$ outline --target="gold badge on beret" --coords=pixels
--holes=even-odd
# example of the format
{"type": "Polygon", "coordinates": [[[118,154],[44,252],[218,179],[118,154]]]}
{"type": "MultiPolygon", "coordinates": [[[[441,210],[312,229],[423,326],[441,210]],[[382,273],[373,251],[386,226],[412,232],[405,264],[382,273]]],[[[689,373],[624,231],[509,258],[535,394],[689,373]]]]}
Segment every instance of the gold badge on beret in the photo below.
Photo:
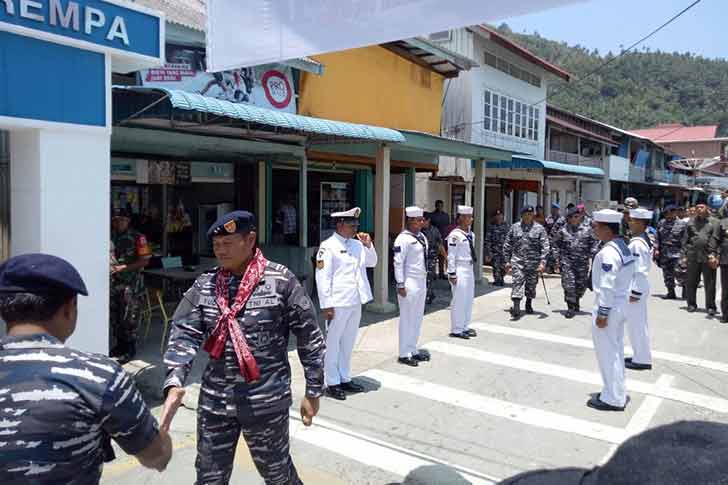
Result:
{"type": "Polygon", "coordinates": [[[226,231],[230,234],[234,234],[235,233],[237,229],[237,225],[234,219],[230,221],[226,222],[223,226],[226,231]]]}

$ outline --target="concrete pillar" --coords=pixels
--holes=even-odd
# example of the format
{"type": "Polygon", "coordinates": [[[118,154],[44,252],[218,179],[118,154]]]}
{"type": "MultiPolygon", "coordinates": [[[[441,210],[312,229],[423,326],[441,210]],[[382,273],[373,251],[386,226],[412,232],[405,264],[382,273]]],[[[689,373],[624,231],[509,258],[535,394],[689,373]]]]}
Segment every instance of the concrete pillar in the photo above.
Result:
{"type": "Polygon", "coordinates": [[[305,153],[300,159],[299,184],[299,228],[299,245],[304,248],[308,246],[308,200],[307,167],[308,165],[305,153]]]}
{"type": "Polygon", "coordinates": [[[73,130],[29,129],[14,131],[10,133],[11,199],[11,255],[35,252],[43,252],[64,258],[77,268],[85,282],[89,292],[89,297],[79,296],[77,328],[67,345],[86,351],[108,353],[109,329],[110,166],[110,136],[107,130],[73,130]]]}
{"type": "Polygon", "coordinates": [[[258,186],[257,209],[256,217],[258,222],[258,243],[262,245],[268,242],[266,227],[267,215],[267,187],[266,183],[267,173],[266,161],[258,161],[258,186]]]}
{"type": "Polygon", "coordinates": [[[388,272],[389,252],[389,242],[390,176],[390,148],[385,145],[380,145],[377,150],[376,157],[375,200],[375,245],[378,255],[378,263],[374,271],[374,302],[366,307],[371,311],[378,313],[389,313],[396,310],[396,305],[389,302],[389,276],[388,272]]]}
{"type": "Polygon", "coordinates": [[[477,160],[475,164],[475,173],[474,184],[475,190],[474,213],[474,224],[473,228],[475,243],[475,251],[477,259],[477,263],[474,267],[475,280],[477,284],[483,282],[483,246],[485,230],[485,218],[486,214],[485,207],[485,160],[477,160]]]}

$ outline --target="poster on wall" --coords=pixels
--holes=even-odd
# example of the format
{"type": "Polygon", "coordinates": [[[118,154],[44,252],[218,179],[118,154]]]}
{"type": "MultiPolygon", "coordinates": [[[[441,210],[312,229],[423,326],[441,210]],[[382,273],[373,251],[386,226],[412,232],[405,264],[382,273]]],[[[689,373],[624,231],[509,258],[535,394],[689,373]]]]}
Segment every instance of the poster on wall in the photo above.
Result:
{"type": "Polygon", "coordinates": [[[236,103],[245,103],[269,109],[295,113],[296,107],[292,68],[278,64],[273,64],[235,69],[213,73],[206,72],[206,55],[203,49],[166,44],[166,63],[162,68],[149,69],[141,72],[141,81],[143,86],[177,89],[236,103]]]}
{"type": "Polygon", "coordinates": [[[173,185],[175,182],[175,167],[172,162],[164,161],[148,161],[148,184],[164,184],[173,185]]]}
{"type": "Polygon", "coordinates": [[[333,213],[349,210],[349,184],[342,182],[321,182],[320,187],[320,241],[323,241],[335,233],[336,225],[332,221],[330,215],[333,213]]]}

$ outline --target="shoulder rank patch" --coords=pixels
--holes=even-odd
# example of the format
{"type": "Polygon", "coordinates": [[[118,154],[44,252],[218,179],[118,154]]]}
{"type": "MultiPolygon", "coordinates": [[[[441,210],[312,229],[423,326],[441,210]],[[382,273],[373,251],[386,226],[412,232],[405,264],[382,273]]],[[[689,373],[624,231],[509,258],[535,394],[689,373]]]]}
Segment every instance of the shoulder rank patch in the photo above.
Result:
{"type": "Polygon", "coordinates": [[[613,266],[612,264],[603,263],[602,266],[603,271],[608,272],[609,272],[612,270],[613,266]]]}
{"type": "Polygon", "coordinates": [[[401,251],[401,247],[399,246],[394,246],[393,251],[395,253],[400,253],[401,251]]]}

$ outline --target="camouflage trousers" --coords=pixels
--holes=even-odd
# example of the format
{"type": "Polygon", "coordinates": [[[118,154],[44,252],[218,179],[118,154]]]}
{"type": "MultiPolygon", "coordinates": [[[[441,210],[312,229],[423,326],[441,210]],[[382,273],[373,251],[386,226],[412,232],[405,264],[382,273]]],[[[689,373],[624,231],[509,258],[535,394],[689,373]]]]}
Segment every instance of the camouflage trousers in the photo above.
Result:
{"type": "Polygon", "coordinates": [[[512,263],[512,280],[513,278],[511,297],[513,299],[522,299],[525,293],[526,298],[532,299],[536,297],[536,288],[539,275],[537,271],[538,263],[535,265],[531,264],[527,266],[521,263],[512,263]]]}
{"type": "Polygon", "coordinates": [[[506,262],[503,254],[493,254],[491,257],[491,263],[493,270],[494,283],[503,282],[505,275],[505,266],[506,262]]]}
{"type": "Polygon", "coordinates": [[[197,478],[196,485],[228,485],[232,473],[238,441],[242,433],[256,468],[266,485],[302,485],[289,452],[289,409],[261,416],[240,418],[236,416],[222,416],[199,408],[197,424],[197,455],[196,464],[197,478]]]}
{"type": "Polygon", "coordinates": [[[427,290],[426,295],[426,299],[430,301],[435,298],[434,286],[433,285],[436,278],[437,262],[437,257],[436,255],[427,259],[427,277],[426,284],[427,290]]]}
{"type": "Polygon", "coordinates": [[[684,286],[685,282],[685,278],[687,271],[687,267],[683,264],[684,268],[680,268],[680,258],[664,258],[660,260],[660,264],[663,274],[663,279],[665,286],[668,290],[672,289],[674,290],[677,281],[679,286],[684,286]]]}
{"type": "Polygon", "coordinates": [[[546,272],[550,274],[552,274],[555,272],[556,260],[554,253],[551,250],[547,256],[546,263],[546,272]]]}
{"type": "Polygon", "coordinates": [[[571,263],[567,260],[563,260],[561,266],[561,280],[566,302],[575,303],[579,301],[584,295],[587,288],[589,276],[589,266],[582,264],[575,264],[571,263]]]}
{"type": "Polygon", "coordinates": [[[677,264],[675,267],[675,279],[678,285],[683,286],[687,286],[687,262],[682,262],[682,260],[678,260],[677,264]]]}
{"type": "Polygon", "coordinates": [[[138,329],[141,317],[142,305],[142,293],[136,291],[134,286],[121,284],[112,284],[110,291],[110,318],[111,328],[117,342],[136,342],[138,333],[138,329]]]}

